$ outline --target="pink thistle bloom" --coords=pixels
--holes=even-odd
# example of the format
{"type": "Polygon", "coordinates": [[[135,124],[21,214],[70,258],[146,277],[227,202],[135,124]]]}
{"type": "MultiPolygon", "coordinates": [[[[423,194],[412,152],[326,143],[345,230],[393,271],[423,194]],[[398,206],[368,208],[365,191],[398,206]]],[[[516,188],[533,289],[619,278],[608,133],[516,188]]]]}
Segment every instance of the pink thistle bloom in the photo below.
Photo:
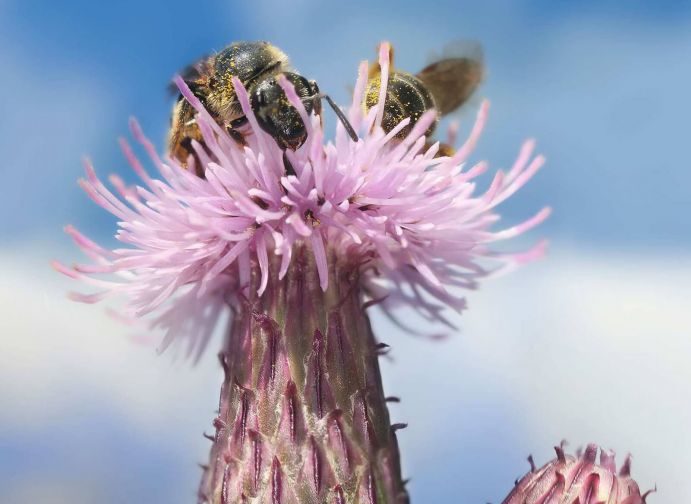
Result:
{"type": "MultiPolygon", "coordinates": [[[[534,141],[526,141],[509,171],[498,171],[486,192],[477,195],[474,179],[487,170],[487,163],[467,164],[487,119],[488,101],[482,103],[470,135],[452,157],[436,157],[438,143],[426,147],[425,131],[435,119],[435,112],[426,113],[402,142],[394,135],[409,123],[408,118],[387,134],[380,128],[383,110],[377,105],[364,115],[362,103],[367,77],[367,63],[363,62],[347,116],[360,136],[357,142],[352,141],[339,123],[334,142],[325,142],[319,115],[308,117],[291,84],[284,79],[280,84],[302,117],[309,135],[299,150],[286,152],[296,174],[286,175],[280,147],[258,125],[243,85],[235,79],[236,92],[252,132],[241,147],[215,122],[179,77],[176,81],[183,95],[197,109],[199,125],[211,157],[197,144],[195,150],[204,167],[205,178],[200,178],[171,159],[162,159],[136,123],[132,122],[133,137],[145,148],[161,178],[151,178],[123,139],[123,153],[144,184],[128,188],[116,175],[110,178],[115,194],[104,185],[88,162],[81,186],[95,202],[120,219],[116,237],[128,247],[107,251],[69,226],[66,230],[92,262],[67,267],[55,261],[54,268],[97,289],[94,294],[71,294],[75,300],[92,303],[117,294],[126,300],[126,316],[141,317],[154,313],[153,325],[168,329],[163,347],[179,336],[194,334],[192,344],[200,349],[227,308],[226,297],[248,286],[252,264],[261,270],[260,296],[269,283],[269,262],[280,257],[279,278],[287,274],[296,244],[308,244],[314,256],[322,289],[328,289],[328,257],[332,250],[361,264],[361,282],[370,299],[386,298],[385,309],[396,302],[407,302],[430,319],[444,321],[443,308],[463,309],[465,302],[455,288],[474,289],[480,279],[542,256],[546,245],[543,241],[522,254],[499,254],[491,249],[492,243],[518,236],[545,220],[551,211],[547,207],[517,226],[493,231],[499,217],[494,208],[519,190],[545,162],[542,156],[533,157],[534,141]],[[496,265],[490,269],[483,264],[486,258],[496,265]],[[106,279],[100,275],[114,275],[116,279],[106,279]]],[[[387,44],[380,51],[383,97],[389,69],[387,44]]]]}
{"type": "MultiPolygon", "coordinates": [[[[66,230],[92,262],[68,267],[55,261],[54,268],[97,289],[93,294],[72,294],[79,301],[96,302],[115,294],[125,299],[125,319],[151,318],[151,325],[167,329],[163,348],[182,335],[190,338],[190,351],[199,354],[222,316],[233,311],[220,358],[224,373],[210,456],[199,489],[199,502],[222,504],[233,502],[295,504],[306,502],[408,502],[396,434],[405,424],[391,423],[377,359],[387,348],[374,337],[365,308],[380,301],[386,313],[396,304],[409,304],[430,320],[445,322],[444,308],[463,309],[465,301],[458,290],[476,288],[479,280],[542,256],[545,242],[519,254],[499,254],[491,244],[520,235],[548,218],[547,207],[517,226],[494,231],[499,216],[494,208],[519,190],[544,163],[542,156],[533,156],[534,141],[525,142],[510,170],[497,172],[486,192],[476,195],[474,179],[487,170],[487,163],[467,164],[485,124],[489,104],[483,102],[468,138],[453,155],[436,157],[440,144],[428,145],[425,133],[436,119],[435,110],[422,115],[402,141],[395,136],[411,122],[407,118],[387,134],[381,127],[384,107],[376,105],[364,113],[363,102],[369,67],[362,63],[347,117],[359,136],[355,142],[338,123],[335,140],[325,142],[320,115],[308,115],[293,86],[281,74],[277,80],[306,127],[307,139],[296,151],[284,151],[260,128],[244,86],[235,78],[233,87],[248,123],[243,147],[216,123],[180,77],[176,81],[184,98],[195,108],[204,146],[194,142],[189,171],[173,159],[162,159],[135,122],[131,129],[160,174],[152,179],[123,140],[124,154],[144,184],[129,188],[117,177],[110,178],[115,194],[102,183],[89,163],[81,186],[94,201],[120,219],[117,238],[128,247],[107,251],[69,226],[66,230]],[[286,170],[285,154],[293,170],[286,170]]],[[[384,104],[390,65],[388,44],[382,44],[379,60],[381,82],[379,104],[384,104]]],[[[452,127],[449,143],[454,143],[455,131],[452,127]]]]}
{"type": "Polygon", "coordinates": [[[565,454],[563,445],[555,448],[558,457],[539,469],[535,468],[532,457],[529,457],[531,471],[518,481],[509,495],[502,504],[547,504],[551,503],[570,504],[644,504],[651,491],[641,494],[638,484],[630,477],[631,455],[627,456],[619,471],[617,472],[614,453],[600,449],[600,461],[596,463],[598,448],[596,444],[590,444],[583,453],[573,456],[565,454]]]}

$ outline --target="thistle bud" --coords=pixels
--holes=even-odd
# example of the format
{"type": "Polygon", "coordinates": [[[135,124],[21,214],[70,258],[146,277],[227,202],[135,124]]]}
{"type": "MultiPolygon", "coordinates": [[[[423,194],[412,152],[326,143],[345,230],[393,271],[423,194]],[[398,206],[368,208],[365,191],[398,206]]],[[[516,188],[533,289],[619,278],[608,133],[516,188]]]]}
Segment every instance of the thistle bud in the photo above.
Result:
{"type": "Polygon", "coordinates": [[[514,488],[502,504],[645,504],[646,498],[652,491],[641,494],[638,484],[630,477],[631,458],[629,454],[617,473],[614,452],[600,449],[599,463],[597,463],[598,446],[590,443],[583,453],[578,453],[574,456],[565,454],[563,444],[554,448],[558,457],[537,470],[530,456],[531,469],[524,477],[517,481],[514,488]]]}

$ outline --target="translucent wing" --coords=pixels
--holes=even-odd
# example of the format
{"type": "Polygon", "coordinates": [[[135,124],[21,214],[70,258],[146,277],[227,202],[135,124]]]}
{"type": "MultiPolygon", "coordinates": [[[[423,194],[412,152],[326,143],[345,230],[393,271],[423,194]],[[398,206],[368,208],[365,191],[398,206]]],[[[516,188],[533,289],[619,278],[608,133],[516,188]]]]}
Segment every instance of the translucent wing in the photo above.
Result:
{"type": "MultiPolygon", "coordinates": [[[[210,56],[207,55],[188,65],[177,73],[188,83],[197,81],[209,73],[208,68],[210,60],[210,56]]],[[[175,84],[172,82],[167,85],[167,92],[172,96],[175,96],[179,94],[179,90],[175,84]]]]}
{"type": "Polygon", "coordinates": [[[446,44],[438,51],[433,49],[427,53],[426,63],[429,65],[440,60],[455,58],[467,58],[482,62],[484,58],[482,45],[479,41],[471,39],[456,39],[446,44]]]}
{"type": "Polygon", "coordinates": [[[484,74],[484,66],[481,46],[477,42],[459,41],[447,46],[440,57],[417,74],[434,97],[439,111],[442,115],[452,112],[467,101],[482,81],[484,74]]]}

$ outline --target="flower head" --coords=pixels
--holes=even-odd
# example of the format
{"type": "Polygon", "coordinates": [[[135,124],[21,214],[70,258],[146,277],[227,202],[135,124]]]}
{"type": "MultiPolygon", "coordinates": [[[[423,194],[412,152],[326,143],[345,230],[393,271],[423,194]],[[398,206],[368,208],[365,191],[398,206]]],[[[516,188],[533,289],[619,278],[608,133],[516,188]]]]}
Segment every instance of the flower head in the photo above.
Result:
{"type": "Polygon", "coordinates": [[[583,453],[575,456],[565,454],[563,446],[555,447],[557,458],[537,470],[530,457],[531,471],[518,481],[509,495],[502,504],[544,504],[555,502],[566,504],[588,504],[592,503],[623,504],[644,504],[649,491],[641,495],[638,485],[630,476],[631,457],[627,456],[623,465],[617,473],[614,453],[600,449],[600,462],[596,463],[598,448],[596,444],[590,444],[583,453]]]}
{"type": "MultiPolygon", "coordinates": [[[[491,227],[500,219],[494,209],[530,179],[545,161],[541,156],[533,157],[534,141],[525,142],[514,165],[506,172],[498,171],[486,192],[476,195],[474,179],[489,168],[484,161],[471,166],[466,163],[478,140],[486,120],[488,104],[483,102],[469,137],[452,156],[436,157],[440,144],[427,145],[426,130],[435,120],[434,110],[422,116],[403,141],[395,135],[410,122],[407,118],[387,134],[380,127],[383,108],[376,105],[366,114],[361,106],[367,78],[367,62],[363,62],[347,116],[361,138],[354,143],[339,123],[334,141],[325,142],[320,116],[308,115],[290,83],[284,79],[279,82],[306,126],[309,137],[298,150],[286,152],[295,173],[287,173],[282,150],[259,126],[243,86],[237,79],[233,82],[251,131],[241,147],[212,118],[180,78],[176,81],[183,95],[195,107],[206,147],[194,145],[205,175],[202,179],[170,159],[162,159],[135,122],[131,123],[134,137],[143,145],[162,178],[150,177],[125,141],[121,142],[126,157],[142,180],[142,186],[128,187],[116,175],[109,178],[117,193],[110,192],[87,163],[87,178],[79,182],[90,198],[120,219],[117,238],[128,247],[106,251],[69,226],[66,231],[93,262],[69,268],[54,262],[56,269],[99,289],[96,294],[73,294],[79,301],[94,302],[115,294],[124,296],[128,314],[139,318],[156,311],[155,323],[169,329],[167,341],[194,325],[196,336],[209,334],[225,307],[225,297],[247,286],[252,267],[261,271],[260,294],[268,285],[270,260],[280,260],[279,277],[287,273],[296,244],[307,244],[314,255],[323,290],[328,287],[328,254],[341,254],[361,265],[361,282],[372,299],[387,295],[387,302],[409,301],[428,318],[443,320],[443,307],[464,308],[464,299],[454,292],[455,288],[475,288],[479,279],[542,255],[544,242],[525,252],[511,255],[495,253],[490,244],[519,235],[543,221],[550,212],[546,207],[520,225],[494,232],[491,227]],[[488,267],[484,260],[492,260],[496,266],[488,267]],[[111,274],[116,281],[100,277],[111,274]]],[[[384,43],[380,52],[383,98],[389,69],[389,47],[384,43]]]]}

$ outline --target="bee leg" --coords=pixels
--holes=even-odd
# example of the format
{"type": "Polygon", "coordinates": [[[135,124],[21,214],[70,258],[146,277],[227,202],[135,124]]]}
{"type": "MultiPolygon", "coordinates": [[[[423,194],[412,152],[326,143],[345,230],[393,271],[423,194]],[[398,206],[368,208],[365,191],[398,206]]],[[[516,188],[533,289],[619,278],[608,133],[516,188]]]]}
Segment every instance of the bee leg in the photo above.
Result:
{"type": "Polygon", "coordinates": [[[286,175],[290,176],[291,175],[296,175],[295,169],[292,165],[292,164],[288,158],[286,150],[283,150],[283,154],[282,156],[285,169],[286,175]]]}
{"type": "MultiPolygon", "coordinates": [[[[193,156],[195,173],[199,178],[205,178],[204,168],[198,155],[194,148],[192,146],[192,138],[188,136],[181,139],[178,148],[174,155],[174,156],[180,163],[183,168],[188,169],[188,165],[187,161],[190,155],[193,156]]],[[[206,147],[203,143],[202,145],[206,151],[206,147]]]]}
{"type": "Polygon", "coordinates": [[[231,138],[239,145],[243,147],[247,145],[243,135],[237,130],[231,127],[232,126],[227,126],[229,127],[226,127],[226,131],[231,138]]]}
{"type": "MultiPolygon", "coordinates": [[[[456,149],[447,143],[440,141],[438,150],[434,157],[436,158],[443,157],[450,157],[454,155],[456,151],[456,149]]],[[[429,149],[435,142],[428,140],[425,144],[424,150],[429,149]]]]}
{"type": "Polygon", "coordinates": [[[247,144],[242,133],[238,130],[244,126],[248,123],[247,117],[243,116],[230,122],[230,125],[226,126],[226,130],[230,137],[234,140],[241,146],[246,146],[247,144]]]}

